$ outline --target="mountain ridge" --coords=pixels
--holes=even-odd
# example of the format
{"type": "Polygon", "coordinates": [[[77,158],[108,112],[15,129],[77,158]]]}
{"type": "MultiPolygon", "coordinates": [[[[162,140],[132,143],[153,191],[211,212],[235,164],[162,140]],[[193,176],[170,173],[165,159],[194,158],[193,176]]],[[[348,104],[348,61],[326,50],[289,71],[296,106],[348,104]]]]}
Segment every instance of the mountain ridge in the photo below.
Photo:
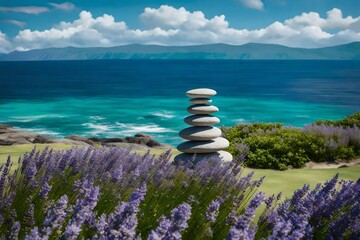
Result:
{"type": "Polygon", "coordinates": [[[151,45],[133,44],[111,47],[98,47],[84,48],[72,47],[37,49],[26,51],[16,51],[6,54],[0,55],[0,61],[39,61],[62,60],[86,60],[109,59],[216,59],[263,60],[360,60],[360,42],[353,42],[348,44],[328,47],[311,49],[303,48],[295,48],[272,44],[248,43],[243,45],[213,44],[185,46],[173,46],[151,45]]]}

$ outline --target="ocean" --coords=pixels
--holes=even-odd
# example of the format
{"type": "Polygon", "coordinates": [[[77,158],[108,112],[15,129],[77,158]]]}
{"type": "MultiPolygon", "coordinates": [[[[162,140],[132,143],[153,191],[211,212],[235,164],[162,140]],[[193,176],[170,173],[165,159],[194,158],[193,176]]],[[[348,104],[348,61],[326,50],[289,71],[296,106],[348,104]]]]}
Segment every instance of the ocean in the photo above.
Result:
{"type": "Polygon", "coordinates": [[[219,126],[229,127],[237,124],[257,122],[279,122],[289,126],[301,127],[319,119],[340,119],[350,114],[360,111],[360,61],[277,61],[199,60],[94,60],[92,61],[50,61],[18,62],[0,62],[0,123],[12,125],[18,128],[58,138],[73,134],[89,137],[120,137],[131,136],[137,133],[146,133],[151,135],[157,140],[167,144],[176,145],[183,141],[178,136],[178,132],[187,126],[182,120],[187,115],[186,108],[190,105],[184,92],[194,88],[214,88],[219,94],[213,98],[213,104],[221,110],[215,115],[221,119],[219,126]]]}

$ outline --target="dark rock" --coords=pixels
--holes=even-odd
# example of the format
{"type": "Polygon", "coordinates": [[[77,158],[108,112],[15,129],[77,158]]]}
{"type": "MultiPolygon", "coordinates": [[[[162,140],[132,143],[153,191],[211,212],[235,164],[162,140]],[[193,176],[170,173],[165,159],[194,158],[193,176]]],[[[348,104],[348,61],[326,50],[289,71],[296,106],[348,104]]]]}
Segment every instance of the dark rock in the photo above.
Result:
{"type": "Polygon", "coordinates": [[[124,142],[124,139],[120,138],[90,138],[88,139],[96,143],[99,143],[103,144],[113,142],[124,142]]]}
{"type": "Polygon", "coordinates": [[[152,139],[151,139],[145,144],[149,147],[157,147],[162,145],[158,142],[152,139]]]}
{"type": "Polygon", "coordinates": [[[47,143],[52,143],[57,142],[52,138],[47,136],[37,135],[32,141],[32,143],[44,144],[47,143]]]}
{"type": "Polygon", "coordinates": [[[142,145],[146,145],[146,144],[149,140],[149,139],[142,137],[127,137],[126,136],[125,141],[129,143],[133,143],[142,145]]]}
{"type": "Polygon", "coordinates": [[[69,135],[71,136],[67,136],[64,138],[76,141],[84,142],[90,145],[93,145],[94,143],[93,141],[87,138],[84,138],[80,136],[76,135],[69,135]]]}
{"type": "Polygon", "coordinates": [[[0,145],[7,145],[7,146],[15,144],[37,144],[60,143],[74,145],[89,145],[100,144],[106,146],[121,147],[125,147],[133,149],[139,149],[144,150],[155,147],[159,148],[168,147],[152,139],[151,135],[143,134],[137,134],[133,137],[119,138],[86,138],[76,135],[72,135],[68,136],[63,139],[55,139],[50,137],[28,132],[15,129],[8,125],[0,124],[0,145]]]}
{"type": "Polygon", "coordinates": [[[15,142],[16,141],[6,140],[0,139],[0,146],[9,146],[14,144],[15,142]]]}
{"type": "Polygon", "coordinates": [[[141,133],[137,134],[133,137],[143,138],[152,139],[152,137],[151,136],[147,134],[146,134],[141,133]]]}
{"type": "Polygon", "coordinates": [[[0,129],[8,129],[12,127],[10,125],[0,124],[0,129]]]}

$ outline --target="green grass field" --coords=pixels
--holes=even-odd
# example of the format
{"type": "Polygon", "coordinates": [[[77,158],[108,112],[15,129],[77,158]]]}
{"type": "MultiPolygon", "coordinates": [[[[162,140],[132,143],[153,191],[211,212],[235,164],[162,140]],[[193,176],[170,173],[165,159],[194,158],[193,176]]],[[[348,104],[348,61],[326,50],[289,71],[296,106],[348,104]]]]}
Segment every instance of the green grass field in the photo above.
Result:
{"type": "MultiPolygon", "coordinates": [[[[259,190],[265,192],[270,195],[275,194],[279,192],[283,192],[283,196],[290,196],[296,189],[300,188],[305,184],[309,184],[313,187],[320,182],[322,183],[332,178],[337,173],[339,173],[340,178],[348,180],[357,180],[360,176],[360,166],[354,166],[350,167],[337,169],[297,169],[284,171],[280,171],[264,169],[252,169],[248,168],[244,169],[244,174],[247,174],[252,171],[255,171],[255,178],[259,178],[265,175],[265,179],[259,190]]],[[[25,153],[31,151],[34,145],[28,144],[30,145],[0,146],[0,165],[6,161],[8,155],[11,155],[13,162],[13,169],[17,168],[17,159],[25,153]]],[[[58,144],[36,144],[38,150],[44,149],[48,145],[55,150],[62,150],[73,147],[72,145],[58,144]]],[[[160,154],[165,151],[162,149],[155,149],[150,152],[153,154],[160,154]]],[[[177,150],[173,150],[173,155],[178,154],[177,150]]],[[[145,153],[145,151],[136,151],[139,153],[145,153]]]]}

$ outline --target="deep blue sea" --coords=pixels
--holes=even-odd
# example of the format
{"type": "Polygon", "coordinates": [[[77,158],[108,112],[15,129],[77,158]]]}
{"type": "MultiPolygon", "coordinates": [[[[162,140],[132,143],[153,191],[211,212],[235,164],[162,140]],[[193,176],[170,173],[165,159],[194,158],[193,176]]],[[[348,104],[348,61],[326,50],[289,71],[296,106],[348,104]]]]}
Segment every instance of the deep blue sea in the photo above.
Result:
{"type": "Polygon", "coordinates": [[[340,119],[349,114],[360,111],[360,61],[250,61],[216,60],[98,60],[90,61],[4,62],[0,62],[0,123],[10,124],[18,128],[55,137],[61,137],[72,134],[102,137],[121,137],[133,135],[140,132],[152,135],[156,140],[169,144],[176,145],[182,141],[178,136],[178,131],[187,126],[182,119],[189,114],[185,110],[189,104],[184,92],[193,88],[214,88],[219,94],[213,98],[213,104],[219,107],[220,111],[216,115],[222,120],[219,125],[230,126],[237,124],[253,122],[279,122],[293,126],[303,126],[319,119],[340,119]]]}

